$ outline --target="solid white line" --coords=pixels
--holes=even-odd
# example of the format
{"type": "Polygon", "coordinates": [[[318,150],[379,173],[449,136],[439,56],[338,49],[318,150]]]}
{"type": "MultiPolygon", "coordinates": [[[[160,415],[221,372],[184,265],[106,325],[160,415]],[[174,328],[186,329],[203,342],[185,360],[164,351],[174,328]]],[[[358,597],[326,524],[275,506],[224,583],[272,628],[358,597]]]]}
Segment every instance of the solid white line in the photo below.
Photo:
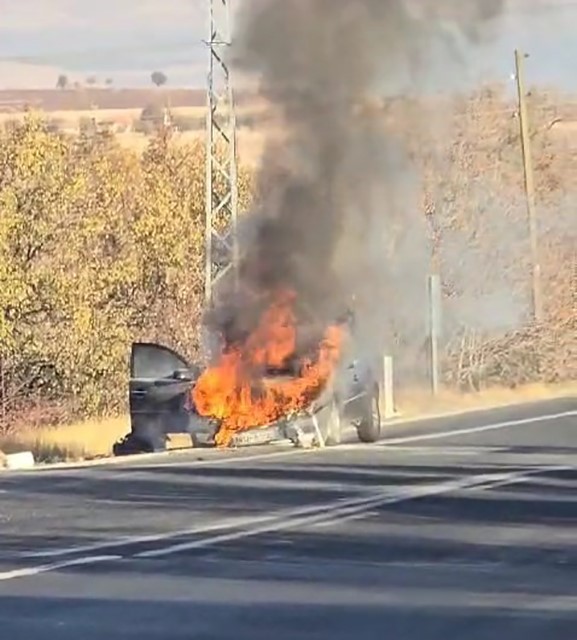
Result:
{"type": "Polygon", "coordinates": [[[577,411],[569,411],[567,412],[538,416],[522,419],[500,422],[482,426],[463,429],[458,429],[435,433],[417,435],[386,439],[378,442],[376,446],[385,447],[393,445],[415,442],[445,439],[455,436],[459,436],[468,435],[536,423],[556,420],[568,417],[577,417],[577,411]]]}
{"type": "Polygon", "coordinates": [[[0,572],[0,581],[4,581],[33,576],[75,566],[82,566],[100,563],[100,562],[111,561],[122,559],[121,556],[95,556],[91,557],[85,557],[61,562],[25,568],[4,572],[0,572]]]}
{"type": "MultiPolygon", "coordinates": [[[[483,490],[523,481],[531,475],[556,470],[575,469],[569,466],[541,467],[515,472],[476,475],[427,486],[411,487],[394,492],[384,491],[368,497],[336,501],[306,508],[311,515],[298,516],[292,515],[268,524],[257,526],[259,519],[252,518],[252,528],[228,533],[177,545],[135,554],[134,558],[151,558],[165,556],[184,551],[209,547],[218,544],[251,537],[265,533],[281,531],[324,523],[338,522],[342,519],[357,514],[369,512],[376,507],[466,489],[476,489],[483,490]]],[[[104,556],[83,557],[61,562],[31,567],[0,573],[0,581],[22,578],[55,571],[75,566],[79,566],[123,559],[121,555],[102,555],[104,556]]]]}
{"type": "MultiPolygon", "coordinates": [[[[448,447],[430,446],[400,446],[394,445],[389,448],[395,452],[408,453],[418,455],[436,455],[480,456],[484,454],[498,452],[502,451],[504,447],[473,447],[475,446],[463,447],[452,446],[448,447]]],[[[338,446],[338,451],[347,451],[362,450],[375,451],[375,447],[386,448],[382,441],[374,444],[366,443],[346,443],[338,446]]]]}
{"type": "Polygon", "coordinates": [[[232,532],[154,550],[145,551],[134,556],[138,558],[153,558],[165,556],[180,552],[201,549],[222,543],[234,541],[266,533],[275,532],[328,522],[340,521],[341,518],[369,511],[376,507],[414,500],[420,498],[443,494],[458,490],[470,488],[489,488],[495,484],[509,484],[521,481],[535,473],[542,472],[543,469],[516,472],[476,475],[426,486],[412,487],[398,491],[383,491],[367,497],[352,499],[347,504],[339,503],[327,504],[325,508],[307,516],[290,518],[244,530],[232,532]]]}
{"type": "MultiPolygon", "coordinates": [[[[374,448],[376,446],[384,448],[406,443],[449,438],[453,436],[470,434],[513,427],[519,425],[552,420],[566,417],[577,416],[577,411],[563,412],[513,421],[509,421],[465,429],[387,439],[373,445],[345,444],[335,448],[306,450],[300,449],[243,456],[233,456],[201,461],[184,462],[154,465],[146,464],[142,470],[159,467],[194,467],[257,461],[295,455],[311,454],[346,449],[374,448]]],[[[302,509],[281,511],[256,519],[237,518],[199,527],[163,534],[122,538],[100,543],[43,551],[23,553],[18,557],[31,558],[61,557],[85,552],[106,550],[139,543],[158,542],[188,535],[196,535],[225,529],[236,528],[260,522],[264,522],[304,514],[302,509]]],[[[303,510],[307,513],[316,507],[308,507],[303,510]]]]}
{"type": "Polygon", "coordinates": [[[47,558],[54,558],[86,552],[95,551],[102,551],[144,543],[150,543],[167,541],[179,537],[199,535],[225,530],[234,529],[265,523],[283,520],[289,518],[305,516],[339,506],[344,506],[356,503],[358,498],[342,498],[332,503],[324,503],[310,505],[303,507],[280,510],[255,516],[241,516],[191,528],[168,533],[120,538],[98,543],[34,552],[25,552],[18,555],[20,559],[47,558]]]}

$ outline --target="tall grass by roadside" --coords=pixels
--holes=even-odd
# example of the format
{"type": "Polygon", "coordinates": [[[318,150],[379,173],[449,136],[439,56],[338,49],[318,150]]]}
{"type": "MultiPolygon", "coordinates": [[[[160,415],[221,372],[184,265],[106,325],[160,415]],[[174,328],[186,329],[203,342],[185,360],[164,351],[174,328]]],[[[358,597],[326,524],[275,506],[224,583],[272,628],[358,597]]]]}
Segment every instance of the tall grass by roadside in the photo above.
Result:
{"type": "Polygon", "coordinates": [[[397,408],[403,418],[421,417],[431,414],[503,407],[513,404],[569,397],[577,397],[577,381],[555,384],[543,384],[539,383],[520,386],[515,389],[495,386],[478,392],[465,393],[448,388],[442,388],[437,396],[432,396],[429,391],[421,389],[409,389],[403,390],[397,394],[396,399],[397,408]]]}
{"type": "Polygon", "coordinates": [[[129,430],[128,417],[98,419],[73,424],[31,429],[20,429],[15,433],[5,436],[0,436],[0,450],[7,454],[28,450],[32,451],[37,462],[54,462],[75,461],[101,457],[111,455],[113,443],[129,430]]]}

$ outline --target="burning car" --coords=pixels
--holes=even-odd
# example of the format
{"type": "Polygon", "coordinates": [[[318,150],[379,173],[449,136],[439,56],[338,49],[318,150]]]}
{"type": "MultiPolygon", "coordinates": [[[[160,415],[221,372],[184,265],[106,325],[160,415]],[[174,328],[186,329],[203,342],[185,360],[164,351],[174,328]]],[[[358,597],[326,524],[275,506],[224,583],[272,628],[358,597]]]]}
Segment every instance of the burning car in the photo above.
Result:
{"type": "Polygon", "coordinates": [[[224,447],[263,444],[278,440],[289,440],[298,446],[339,444],[345,425],[354,424],[360,441],[373,442],[380,438],[379,363],[361,355],[351,316],[300,340],[293,312],[293,300],[290,295],[281,297],[265,312],[252,332],[240,341],[226,346],[217,361],[203,370],[166,346],[148,343],[133,343],[130,364],[129,400],[131,432],[114,446],[115,455],[165,450],[169,434],[189,433],[194,446],[211,446],[224,447]]]}

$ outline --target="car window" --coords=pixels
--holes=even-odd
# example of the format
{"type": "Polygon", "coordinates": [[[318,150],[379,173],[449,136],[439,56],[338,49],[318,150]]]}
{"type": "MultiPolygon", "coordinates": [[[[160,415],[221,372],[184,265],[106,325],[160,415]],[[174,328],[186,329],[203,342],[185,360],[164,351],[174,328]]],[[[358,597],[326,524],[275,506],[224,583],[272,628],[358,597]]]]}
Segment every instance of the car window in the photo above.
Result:
{"type": "Polygon", "coordinates": [[[170,349],[159,345],[143,343],[133,344],[132,350],[131,365],[131,378],[158,378],[169,377],[178,369],[188,369],[189,365],[185,359],[170,349]]]}

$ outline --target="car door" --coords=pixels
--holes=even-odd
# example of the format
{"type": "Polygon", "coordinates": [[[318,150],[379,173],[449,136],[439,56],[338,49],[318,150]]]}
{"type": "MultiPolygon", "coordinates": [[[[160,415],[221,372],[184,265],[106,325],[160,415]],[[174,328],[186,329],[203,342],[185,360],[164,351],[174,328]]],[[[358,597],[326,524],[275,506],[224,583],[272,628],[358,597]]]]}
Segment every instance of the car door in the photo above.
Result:
{"type": "Polygon", "coordinates": [[[167,433],[188,433],[190,421],[189,401],[191,388],[195,379],[195,372],[186,359],[167,347],[152,343],[133,343],[131,351],[129,393],[129,402],[132,433],[156,444],[163,442],[167,433]]]}

